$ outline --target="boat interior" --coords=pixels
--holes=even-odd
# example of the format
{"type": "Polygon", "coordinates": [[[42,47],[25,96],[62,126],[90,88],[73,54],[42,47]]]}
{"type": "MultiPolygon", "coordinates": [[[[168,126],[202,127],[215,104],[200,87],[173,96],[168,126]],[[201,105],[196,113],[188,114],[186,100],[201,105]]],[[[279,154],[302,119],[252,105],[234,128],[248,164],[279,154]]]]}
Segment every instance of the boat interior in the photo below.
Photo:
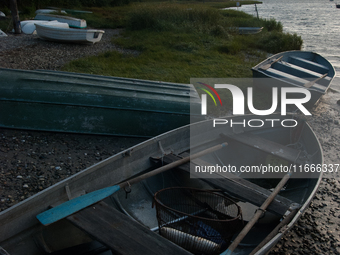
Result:
{"type": "Polygon", "coordinates": [[[288,83],[294,84],[297,86],[306,87],[310,86],[314,89],[322,92],[326,91],[335,74],[334,68],[327,61],[317,54],[309,52],[300,52],[298,53],[293,51],[286,53],[281,53],[273,56],[262,62],[252,69],[262,72],[270,77],[284,80],[288,83]]]}
{"type": "MultiPolygon", "coordinates": [[[[154,176],[134,185],[127,190],[121,190],[104,201],[105,203],[117,209],[129,218],[130,222],[134,222],[158,234],[160,226],[157,220],[156,210],[153,206],[155,192],[171,187],[191,187],[206,190],[212,190],[233,200],[241,208],[244,225],[251,219],[261,203],[265,198],[258,199],[262,193],[271,192],[283,175],[265,176],[260,178],[256,175],[240,173],[230,174],[223,176],[213,175],[213,178],[203,174],[207,178],[201,179],[195,175],[193,165],[216,164],[235,166],[239,168],[246,165],[259,166],[264,162],[270,162],[274,164],[289,164],[298,159],[312,163],[321,162],[322,154],[314,140],[310,138],[314,133],[304,125],[299,130],[287,128],[265,129],[248,133],[244,140],[241,134],[235,138],[227,133],[219,138],[195,147],[191,151],[199,151],[203,148],[227,141],[229,146],[169,171],[154,176]],[[269,152],[281,150],[279,158],[269,152]]],[[[302,210],[306,206],[319,181],[320,175],[309,173],[304,176],[295,176],[298,178],[291,178],[280,192],[276,199],[243,240],[233,254],[249,254],[280,222],[284,213],[294,205],[302,210]]],[[[84,245],[53,253],[54,255],[65,254],[124,254],[119,252],[117,253],[96,241],[84,245]]],[[[171,162],[176,159],[187,156],[189,152],[185,151],[178,155],[164,155],[164,157],[151,159],[153,166],[150,170],[171,162]]],[[[126,245],[131,241],[127,240],[120,245],[126,245]]],[[[97,231],[93,231],[89,234],[96,236],[97,231]]]]}

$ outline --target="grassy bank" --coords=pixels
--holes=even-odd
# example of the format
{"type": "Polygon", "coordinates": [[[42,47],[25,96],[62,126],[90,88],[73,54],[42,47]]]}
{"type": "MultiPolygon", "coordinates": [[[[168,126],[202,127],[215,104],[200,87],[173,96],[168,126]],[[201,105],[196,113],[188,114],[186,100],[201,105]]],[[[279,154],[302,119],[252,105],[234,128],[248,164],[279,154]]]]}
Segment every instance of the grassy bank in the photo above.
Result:
{"type": "Polygon", "coordinates": [[[219,10],[207,4],[164,3],[142,3],[120,8],[120,13],[125,15],[119,19],[119,27],[125,28],[121,37],[114,39],[114,43],[125,49],[134,50],[137,54],[127,54],[115,52],[111,52],[95,57],[75,61],[65,66],[63,70],[97,73],[108,75],[167,81],[188,83],[191,77],[251,77],[250,68],[260,60],[266,57],[266,52],[273,53],[291,49],[300,49],[302,42],[300,36],[287,34],[282,32],[282,24],[273,20],[258,19],[250,15],[234,10],[219,10]],[[254,35],[239,35],[237,30],[240,26],[245,27],[249,26],[264,27],[261,33],[254,35]]]}

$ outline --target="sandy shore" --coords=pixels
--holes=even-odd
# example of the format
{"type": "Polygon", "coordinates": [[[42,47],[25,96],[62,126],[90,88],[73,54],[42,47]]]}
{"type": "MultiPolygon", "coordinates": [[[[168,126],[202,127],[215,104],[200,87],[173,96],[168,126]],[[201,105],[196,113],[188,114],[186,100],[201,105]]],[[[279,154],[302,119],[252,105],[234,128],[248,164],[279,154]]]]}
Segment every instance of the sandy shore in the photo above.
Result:
{"type": "MultiPolygon", "coordinates": [[[[68,134],[59,134],[44,132],[0,129],[0,211],[5,209],[43,189],[89,166],[139,142],[144,139],[68,134]]],[[[340,183],[339,174],[330,176],[325,175],[317,194],[310,207],[292,230],[275,248],[270,254],[340,254],[340,183]]],[[[35,35],[12,35],[0,38],[0,67],[5,68],[30,69],[44,69],[57,70],[70,60],[86,56],[95,55],[110,50],[120,50],[111,43],[112,36],[118,36],[119,30],[106,30],[102,41],[94,45],[79,45],[54,43],[41,40],[35,35]]],[[[340,82],[335,80],[330,91],[321,100],[308,120],[320,140],[324,151],[325,163],[330,164],[339,164],[340,108],[337,102],[340,98],[340,82]]]]}

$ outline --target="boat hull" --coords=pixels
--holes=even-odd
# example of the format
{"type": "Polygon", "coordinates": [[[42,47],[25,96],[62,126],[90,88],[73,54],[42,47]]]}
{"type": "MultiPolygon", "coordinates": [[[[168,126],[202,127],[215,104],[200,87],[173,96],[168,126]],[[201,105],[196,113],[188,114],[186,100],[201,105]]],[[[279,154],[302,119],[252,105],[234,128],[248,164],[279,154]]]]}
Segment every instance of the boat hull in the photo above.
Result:
{"type": "Polygon", "coordinates": [[[58,27],[69,28],[69,26],[67,23],[63,23],[56,21],[48,21],[30,20],[20,21],[21,25],[21,28],[23,33],[28,34],[32,34],[34,33],[36,29],[35,25],[36,23],[40,24],[45,23],[50,26],[54,26],[58,27]]]}
{"type": "Polygon", "coordinates": [[[199,111],[200,103],[198,95],[194,99],[189,96],[195,94],[195,90],[191,85],[166,83],[101,76],[93,76],[62,72],[31,71],[0,69],[0,74],[3,80],[0,87],[0,103],[2,111],[0,115],[0,127],[48,131],[95,134],[143,137],[151,137],[190,123],[190,102],[196,102],[195,106],[199,111]]]}
{"type": "Polygon", "coordinates": [[[252,34],[256,34],[261,32],[263,28],[264,27],[239,27],[238,30],[239,30],[239,34],[247,35],[252,34]]]}
{"type": "Polygon", "coordinates": [[[87,29],[77,29],[67,28],[61,27],[51,26],[47,24],[36,24],[36,30],[39,37],[46,40],[59,42],[78,43],[91,44],[96,43],[100,41],[105,31],[101,30],[87,29]]]}
{"type": "MultiPolygon", "coordinates": [[[[319,100],[321,96],[325,94],[330,86],[335,74],[335,70],[331,63],[317,53],[304,51],[288,51],[286,52],[282,52],[272,56],[252,68],[254,82],[254,86],[261,89],[270,90],[274,87],[281,88],[286,87],[301,88],[305,88],[309,90],[311,94],[311,99],[306,103],[304,105],[309,108],[313,107],[319,100]],[[269,68],[264,71],[261,67],[271,64],[269,68]],[[314,86],[306,87],[305,84],[312,82],[314,86]],[[326,74],[328,74],[323,79],[316,80],[326,74]],[[278,62],[274,63],[272,61],[281,58],[278,62]]],[[[289,93],[290,98],[302,98],[301,93],[289,93]]]]}
{"type": "Polygon", "coordinates": [[[85,28],[87,27],[86,20],[80,19],[75,18],[67,16],[63,16],[51,14],[39,13],[41,14],[37,14],[35,18],[37,20],[42,20],[51,21],[56,20],[63,23],[68,23],[70,27],[77,28],[85,28]]]}
{"type": "MultiPolygon", "coordinates": [[[[57,205],[68,200],[68,194],[74,197],[82,193],[87,193],[116,184],[149,170],[156,166],[150,158],[161,158],[171,152],[176,155],[191,149],[192,152],[221,143],[220,134],[233,132],[231,128],[222,127],[212,130],[212,119],[179,128],[153,138],[119,153],[64,180],[0,213],[0,224],[2,228],[0,235],[0,245],[11,254],[23,254],[43,254],[90,241],[90,237],[83,233],[78,233],[76,228],[65,219],[45,227],[39,224],[36,215],[48,209],[49,205],[57,205]]],[[[154,192],[169,186],[188,186],[207,189],[212,189],[204,180],[190,179],[187,173],[171,171],[150,178],[132,186],[132,191],[126,198],[126,194],[123,190],[106,199],[106,203],[117,208],[149,228],[153,228],[157,226],[155,211],[151,206],[154,192]]],[[[296,180],[291,179],[286,189],[280,192],[281,195],[290,199],[294,202],[302,205],[297,214],[284,231],[267,243],[267,247],[272,247],[281,236],[291,228],[308,206],[317,189],[321,179],[321,173],[315,173],[296,180]]],[[[212,155],[201,158],[212,163],[219,157],[224,163],[239,164],[254,164],[254,160],[260,160],[255,164],[260,164],[267,156],[256,148],[230,142],[228,146],[212,155]]],[[[260,224],[251,231],[248,238],[234,251],[238,254],[247,254],[280,222],[280,217],[267,214],[261,219],[260,224]]],[[[306,153],[310,155],[309,164],[323,164],[323,157],[321,147],[314,133],[307,123],[299,122],[303,125],[297,141],[306,153]]],[[[244,128],[243,132],[249,132],[281,144],[286,145],[292,141],[291,130],[275,125],[274,129],[267,124],[259,128],[244,128]]],[[[251,120],[255,116],[248,115],[235,118],[234,121],[251,120]]],[[[273,119],[282,119],[281,115],[272,115],[273,119]]],[[[242,205],[242,211],[247,212],[246,206],[242,205]]],[[[266,254],[262,250],[259,254],[266,254]]]]}

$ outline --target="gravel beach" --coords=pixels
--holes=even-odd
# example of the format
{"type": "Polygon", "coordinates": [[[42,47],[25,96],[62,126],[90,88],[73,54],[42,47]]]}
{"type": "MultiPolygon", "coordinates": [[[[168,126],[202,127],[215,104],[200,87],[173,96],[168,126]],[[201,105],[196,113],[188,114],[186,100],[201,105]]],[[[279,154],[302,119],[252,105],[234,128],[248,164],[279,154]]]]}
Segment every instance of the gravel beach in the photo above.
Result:
{"type": "MultiPolygon", "coordinates": [[[[0,129],[0,211],[1,211],[59,181],[118,152],[142,141],[143,139],[56,133],[16,130],[0,129]]],[[[298,223],[275,248],[270,254],[340,254],[340,184],[339,173],[331,176],[325,175],[317,194],[309,208],[301,218],[298,223]]],[[[16,35],[10,34],[6,37],[0,37],[0,68],[59,70],[63,65],[71,60],[86,56],[94,55],[111,50],[120,50],[111,43],[111,37],[119,35],[119,30],[105,29],[105,34],[99,43],[92,45],[60,44],[41,40],[35,35],[16,35]]],[[[339,141],[340,133],[340,107],[337,103],[339,97],[339,85],[335,83],[330,91],[321,100],[308,120],[320,140],[324,151],[325,163],[330,164],[339,164],[340,145],[339,141]]]]}
{"type": "Polygon", "coordinates": [[[5,68],[22,69],[31,70],[40,69],[57,70],[66,63],[75,59],[87,56],[97,55],[104,52],[113,50],[129,52],[118,48],[113,44],[111,43],[112,37],[119,36],[120,29],[105,29],[105,33],[99,43],[93,44],[76,44],[60,43],[42,40],[35,34],[30,35],[22,34],[17,35],[9,33],[7,37],[0,37],[0,67],[5,68]]]}

